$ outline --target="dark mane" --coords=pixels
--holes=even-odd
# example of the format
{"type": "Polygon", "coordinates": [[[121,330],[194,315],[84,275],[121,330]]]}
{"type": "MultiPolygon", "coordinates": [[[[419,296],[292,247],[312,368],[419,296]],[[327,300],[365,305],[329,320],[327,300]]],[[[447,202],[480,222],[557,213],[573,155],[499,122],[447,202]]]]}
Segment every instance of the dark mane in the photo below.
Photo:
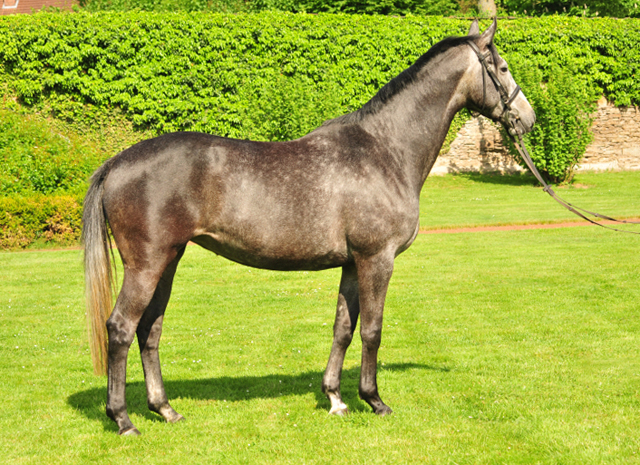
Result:
{"type": "Polygon", "coordinates": [[[362,107],[355,111],[324,122],[323,126],[334,124],[347,124],[361,121],[365,117],[376,113],[390,100],[404,89],[414,82],[421,69],[431,60],[438,55],[447,51],[450,49],[465,43],[474,38],[470,36],[463,36],[461,37],[449,37],[444,39],[433,46],[427,52],[417,59],[415,63],[402,72],[383,87],[362,107]]]}

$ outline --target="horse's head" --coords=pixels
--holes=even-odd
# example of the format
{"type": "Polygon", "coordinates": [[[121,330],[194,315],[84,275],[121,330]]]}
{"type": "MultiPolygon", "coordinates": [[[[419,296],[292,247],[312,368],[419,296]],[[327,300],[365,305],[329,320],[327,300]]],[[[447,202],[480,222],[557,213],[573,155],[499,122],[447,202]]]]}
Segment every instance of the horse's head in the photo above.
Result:
{"type": "Polygon", "coordinates": [[[469,33],[470,39],[468,50],[471,58],[469,70],[466,75],[466,92],[468,100],[468,107],[479,112],[485,116],[503,124],[513,135],[530,132],[536,119],[535,113],[524,94],[513,78],[506,62],[498,53],[493,41],[497,26],[496,20],[484,33],[480,34],[477,19],[472,23],[469,33]]]}

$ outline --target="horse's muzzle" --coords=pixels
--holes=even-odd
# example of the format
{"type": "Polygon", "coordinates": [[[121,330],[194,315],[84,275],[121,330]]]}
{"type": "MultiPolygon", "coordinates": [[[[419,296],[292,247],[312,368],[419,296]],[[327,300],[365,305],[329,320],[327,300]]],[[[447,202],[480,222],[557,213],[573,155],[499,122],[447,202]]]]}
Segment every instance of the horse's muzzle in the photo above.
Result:
{"type": "Polygon", "coordinates": [[[505,115],[504,122],[507,129],[512,136],[523,135],[531,131],[532,130],[536,120],[535,112],[532,110],[526,115],[521,115],[517,109],[513,108],[507,111],[505,115]]]}

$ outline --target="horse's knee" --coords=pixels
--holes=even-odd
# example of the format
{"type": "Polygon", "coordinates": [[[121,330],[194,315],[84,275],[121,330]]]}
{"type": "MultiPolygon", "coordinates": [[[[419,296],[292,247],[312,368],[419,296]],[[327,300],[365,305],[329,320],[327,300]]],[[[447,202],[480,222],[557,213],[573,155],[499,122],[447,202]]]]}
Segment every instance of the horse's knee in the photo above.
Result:
{"type": "Polygon", "coordinates": [[[359,394],[360,398],[366,401],[375,398],[379,397],[377,385],[374,383],[361,382],[359,386],[359,394]]]}
{"type": "Polygon", "coordinates": [[[334,330],[334,340],[336,344],[340,347],[345,349],[348,348],[352,341],[353,337],[353,333],[350,329],[346,328],[342,328],[334,330]]]}
{"type": "Polygon", "coordinates": [[[128,321],[114,312],[107,321],[106,324],[108,335],[110,345],[129,347],[133,341],[135,334],[135,329],[130,321],[128,321]]]}
{"type": "Polygon", "coordinates": [[[381,343],[381,327],[375,327],[371,328],[361,328],[361,339],[364,347],[378,349],[381,343]]]}

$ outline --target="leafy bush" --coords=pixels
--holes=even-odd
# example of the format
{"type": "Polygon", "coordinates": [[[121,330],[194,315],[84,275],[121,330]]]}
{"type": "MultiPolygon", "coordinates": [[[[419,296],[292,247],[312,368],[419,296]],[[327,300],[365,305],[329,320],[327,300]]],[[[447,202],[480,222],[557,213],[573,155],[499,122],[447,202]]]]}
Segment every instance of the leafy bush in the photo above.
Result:
{"type": "Polygon", "coordinates": [[[638,71],[640,64],[639,44],[640,38],[640,20],[584,19],[563,17],[525,19],[527,29],[512,28],[512,23],[502,23],[498,45],[509,63],[515,79],[521,86],[533,105],[538,117],[533,133],[527,136],[530,151],[536,164],[546,178],[557,183],[571,180],[573,167],[582,157],[591,137],[589,130],[592,120],[590,116],[597,100],[603,95],[618,105],[637,105],[640,101],[640,82],[638,71]]]}
{"type": "Polygon", "coordinates": [[[554,182],[565,182],[571,179],[575,165],[580,161],[584,154],[586,148],[592,139],[590,131],[592,120],[589,113],[595,109],[595,96],[589,94],[589,90],[583,81],[576,79],[565,69],[558,67],[553,69],[547,83],[534,97],[534,106],[538,108],[537,117],[539,123],[527,137],[533,150],[532,156],[537,165],[554,182]]]}
{"type": "Polygon", "coordinates": [[[257,112],[265,105],[264,97],[274,93],[286,96],[288,88],[308,89],[295,94],[300,100],[291,100],[291,106],[313,108],[313,95],[323,95],[324,108],[336,110],[334,114],[313,117],[295,131],[281,134],[280,138],[295,138],[312,129],[318,119],[338,115],[358,108],[391,78],[410,64],[434,43],[447,35],[466,33],[467,22],[437,18],[414,18],[410,19],[332,15],[307,16],[278,13],[230,16],[221,15],[161,14],[135,12],[126,14],[64,15],[42,14],[1,18],[0,24],[0,59],[12,80],[11,86],[24,104],[34,106],[49,105],[55,113],[69,119],[84,118],[82,110],[89,105],[99,108],[119,107],[138,129],[150,128],[157,133],[188,129],[241,138],[263,131],[254,126],[257,112]]]}
{"type": "MultiPolygon", "coordinates": [[[[124,12],[134,10],[154,12],[169,12],[188,11],[233,13],[244,12],[275,11],[321,13],[379,14],[386,15],[448,15],[473,13],[477,7],[477,0],[81,0],[80,4],[88,11],[94,12],[103,11],[115,11],[124,12]]],[[[504,13],[537,16],[553,14],[564,14],[578,16],[587,16],[638,17],[640,13],[636,0],[582,0],[578,2],[570,0],[495,0],[498,10],[504,13]]]]}
{"type": "Polygon", "coordinates": [[[26,118],[9,111],[0,111],[0,162],[2,166],[0,173],[0,195],[37,192],[46,194],[57,192],[83,189],[86,179],[99,163],[99,156],[94,150],[71,139],[67,135],[51,132],[46,126],[31,118],[26,118]]]}
{"type": "MultiPolygon", "coordinates": [[[[574,74],[556,64],[550,71],[549,76],[543,81],[541,69],[512,66],[514,77],[526,92],[527,98],[536,111],[537,120],[532,132],[524,136],[533,161],[538,169],[548,181],[559,183],[570,181],[573,175],[573,170],[584,154],[586,148],[592,139],[590,129],[592,122],[591,112],[595,109],[595,102],[597,98],[583,80],[576,78],[574,74]]],[[[519,160],[519,154],[512,144],[511,151],[519,160]]],[[[505,139],[509,139],[506,131],[502,130],[505,139]]],[[[520,164],[526,168],[524,161],[520,159],[520,164]]]]}
{"type": "Polygon", "coordinates": [[[40,194],[34,194],[28,197],[14,195],[0,198],[0,249],[9,249],[24,248],[36,242],[46,243],[67,244],[75,243],[80,239],[82,208],[82,196],[63,195],[59,196],[47,196],[40,194]]]}

